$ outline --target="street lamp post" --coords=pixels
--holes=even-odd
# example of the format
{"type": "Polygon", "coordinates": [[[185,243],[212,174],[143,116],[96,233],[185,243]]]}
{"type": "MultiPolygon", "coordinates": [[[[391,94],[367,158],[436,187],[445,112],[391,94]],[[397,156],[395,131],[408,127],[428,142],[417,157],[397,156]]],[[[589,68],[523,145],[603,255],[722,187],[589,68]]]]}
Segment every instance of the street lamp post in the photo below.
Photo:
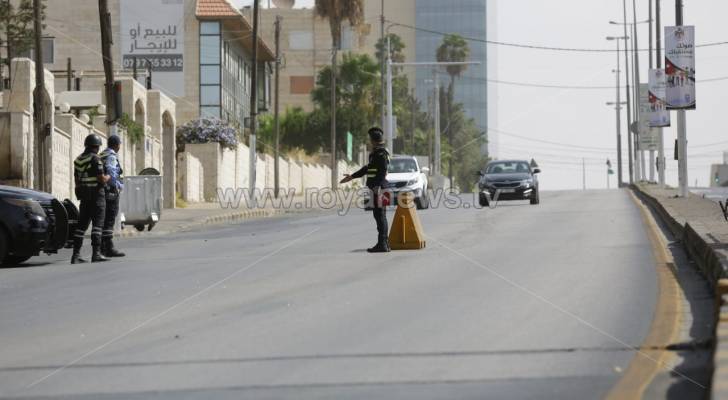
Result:
{"type": "MultiPolygon", "coordinates": [[[[635,179],[640,180],[640,166],[637,157],[638,141],[637,134],[633,134],[632,129],[633,121],[632,114],[634,110],[634,120],[638,122],[638,116],[636,106],[638,103],[630,92],[630,84],[629,76],[630,72],[629,61],[629,49],[627,40],[625,40],[625,66],[627,101],[628,136],[629,164],[629,181],[631,185],[635,179]]],[[[624,22],[609,21],[610,24],[623,26],[624,32],[623,37],[629,39],[628,34],[628,26],[637,24],[648,23],[649,20],[640,21],[631,23],[627,23],[627,13],[626,0],[623,0],[623,8],[624,22]]],[[[634,88],[638,94],[639,85],[637,80],[639,75],[635,73],[637,67],[632,68],[633,79],[635,83],[634,88]]],[[[633,41],[633,50],[636,55],[637,43],[633,41]]]]}
{"type": "Polygon", "coordinates": [[[616,74],[616,102],[606,104],[615,106],[616,114],[617,144],[617,150],[618,156],[617,160],[618,174],[618,187],[622,187],[623,185],[622,167],[621,130],[621,105],[626,103],[621,102],[620,72],[619,68],[620,58],[620,51],[619,40],[629,40],[628,36],[624,36],[620,37],[607,37],[607,40],[616,41],[617,49],[616,53],[617,55],[617,69],[612,71],[616,74]]]}
{"type": "MultiPolygon", "coordinates": [[[[688,188],[687,149],[686,126],[686,113],[684,109],[680,110],[677,110],[678,157],[678,169],[679,191],[680,197],[688,197],[688,188]]],[[[676,26],[683,26],[683,0],[676,0],[676,26]]]]}
{"type": "MultiPolygon", "coordinates": [[[[660,0],[655,0],[656,34],[656,66],[658,69],[662,68],[662,43],[661,10],[660,0]]],[[[658,151],[658,160],[657,164],[658,170],[658,182],[662,188],[665,184],[665,171],[666,161],[664,153],[664,134],[663,129],[661,126],[658,130],[658,140],[659,144],[658,151]]]]}
{"type": "Polygon", "coordinates": [[[612,71],[616,74],[616,103],[608,103],[609,105],[614,104],[616,111],[617,143],[617,149],[618,157],[617,161],[618,167],[618,187],[622,187],[623,185],[622,167],[621,132],[621,105],[626,103],[621,102],[621,95],[620,72],[619,68],[620,58],[620,53],[619,40],[625,40],[625,42],[630,38],[626,36],[618,37],[611,37],[611,36],[606,39],[616,41],[617,69],[612,71]]]}

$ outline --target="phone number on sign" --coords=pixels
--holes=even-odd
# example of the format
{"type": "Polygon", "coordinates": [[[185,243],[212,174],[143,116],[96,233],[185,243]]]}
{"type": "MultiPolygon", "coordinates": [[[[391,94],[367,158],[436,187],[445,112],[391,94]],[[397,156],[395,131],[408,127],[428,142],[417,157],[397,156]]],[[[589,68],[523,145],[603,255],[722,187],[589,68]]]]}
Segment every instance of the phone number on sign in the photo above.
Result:
{"type": "Polygon", "coordinates": [[[151,65],[153,71],[167,71],[171,72],[183,70],[183,57],[180,53],[175,55],[123,55],[123,67],[126,69],[132,69],[134,66],[134,60],[136,59],[137,68],[142,69],[146,68],[148,63],[151,65]]]}

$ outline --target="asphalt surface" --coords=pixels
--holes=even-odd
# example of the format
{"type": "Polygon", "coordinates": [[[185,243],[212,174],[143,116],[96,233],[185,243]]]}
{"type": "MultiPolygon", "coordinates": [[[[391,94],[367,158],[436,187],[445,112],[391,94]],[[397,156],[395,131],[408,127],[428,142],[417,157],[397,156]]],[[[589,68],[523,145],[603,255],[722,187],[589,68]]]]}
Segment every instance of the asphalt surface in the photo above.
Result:
{"type": "Polygon", "coordinates": [[[0,397],[40,397],[86,399],[180,399],[205,398],[322,399],[537,398],[582,399],[603,397],[619,378],[649,330],[658,290],[654,261],[639,211],[626,191],[544,192],[539,207],[523,202],[504,202],[494,209],[435,209],[418,212],[428,238],[426,249],[371,256],[364,251],[376,238],[371,214],[357,209],[342,217],[331,213],[282,217],[162,237],[129,239],[118,243],[129,254],[125,259],[102,264],[68,265],[68,252],[55,257],[42,257],[23,268],[0,269],[0,397]]]}

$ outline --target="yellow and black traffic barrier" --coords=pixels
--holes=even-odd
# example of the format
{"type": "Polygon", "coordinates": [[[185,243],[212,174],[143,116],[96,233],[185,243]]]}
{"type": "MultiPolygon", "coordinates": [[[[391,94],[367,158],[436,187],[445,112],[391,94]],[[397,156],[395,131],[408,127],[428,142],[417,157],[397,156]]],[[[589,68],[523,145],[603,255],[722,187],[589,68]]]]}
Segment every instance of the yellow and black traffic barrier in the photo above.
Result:
{"type": "Polygon", "coordinates": [[[389,236],[389,242],[391,250],[413,250],[425,248],[426,244],[422,227],[416,211],[414,200],[414,195],[411,193],[400,193],[397,200],[397,206],[390,231],[389,236]]]}

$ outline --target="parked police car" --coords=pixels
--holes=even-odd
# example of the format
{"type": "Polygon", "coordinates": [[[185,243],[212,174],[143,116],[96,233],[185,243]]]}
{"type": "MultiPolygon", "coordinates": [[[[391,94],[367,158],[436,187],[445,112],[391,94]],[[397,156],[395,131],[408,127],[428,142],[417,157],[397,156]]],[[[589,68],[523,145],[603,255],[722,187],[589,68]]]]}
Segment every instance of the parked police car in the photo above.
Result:
{"type": "Polygon", "coordinates": [[[69,211],[71,215],[71,222],[77,218],[77,210],[73,204],[67,200],[63,203],[54,198],[51,194],[27,189],[0,185],[0,263],[4,265],[13,265],[21,263],[43,252],[48,254],[55,253],[66,245],[69,229],[69,211]]]}

